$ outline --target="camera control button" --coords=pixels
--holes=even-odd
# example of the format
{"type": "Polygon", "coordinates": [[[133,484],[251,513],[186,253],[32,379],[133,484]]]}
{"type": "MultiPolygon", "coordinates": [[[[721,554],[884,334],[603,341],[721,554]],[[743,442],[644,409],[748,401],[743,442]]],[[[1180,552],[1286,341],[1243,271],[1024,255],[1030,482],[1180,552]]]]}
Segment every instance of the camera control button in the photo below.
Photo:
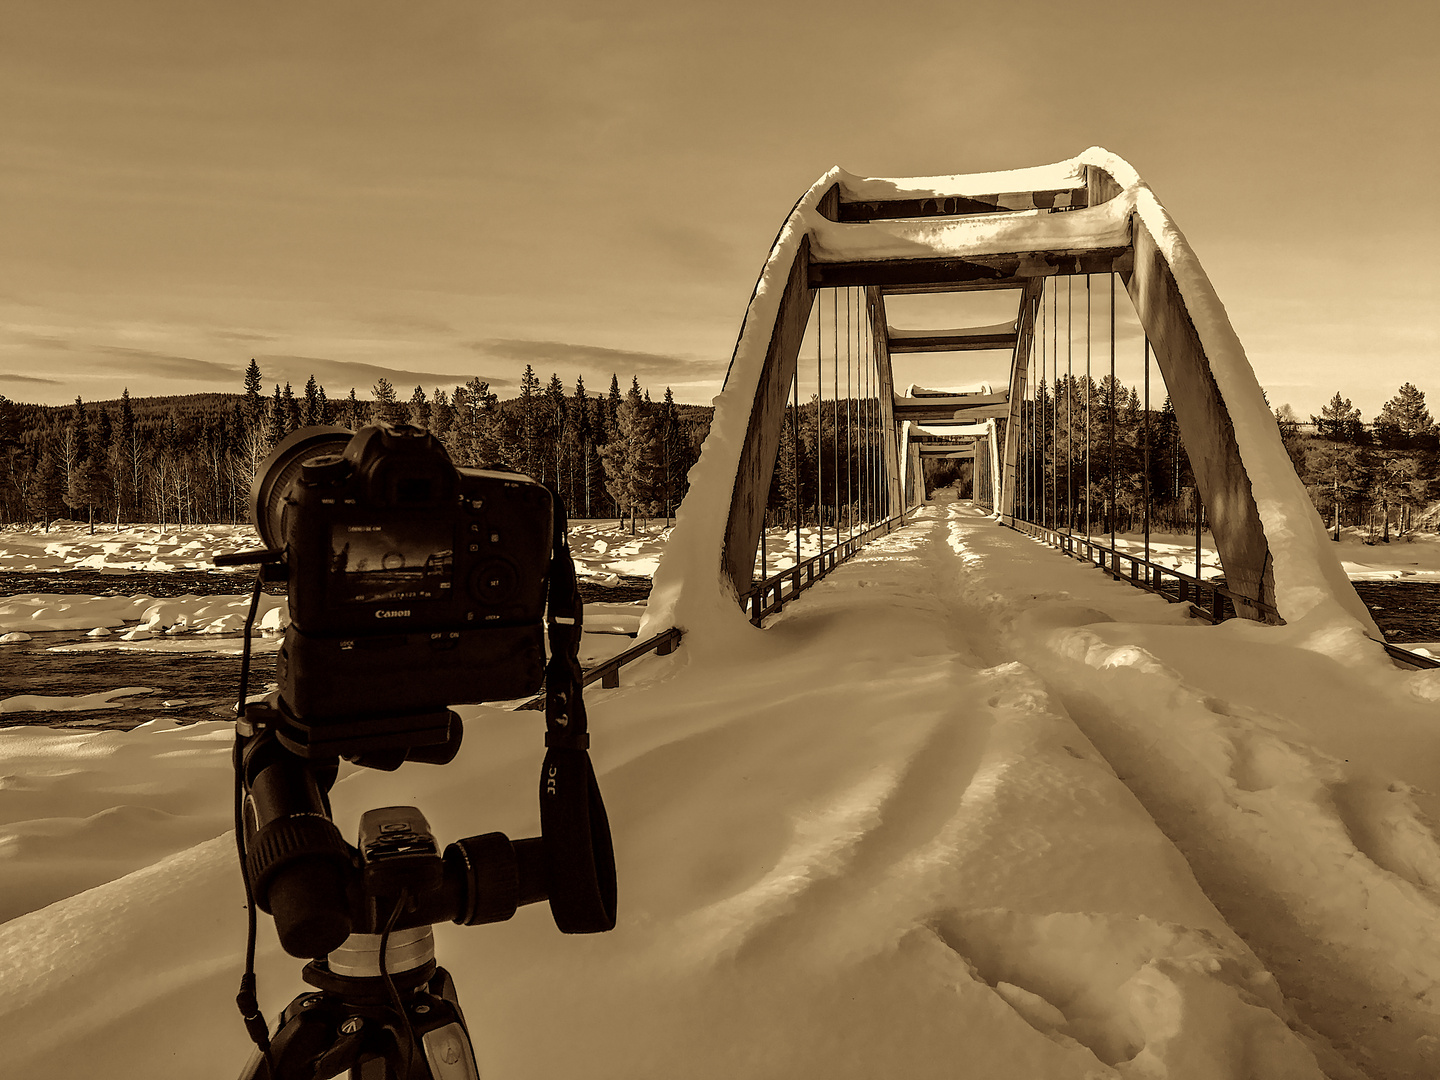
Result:
{"type": "Polygon", "coordinates": [[[475,568],[470,575],[469,586],[472,596],[480,602],[489,605],[504,603],[511,599],[519,583],[519,575],[514,565],[502,559],[490,559],[475,568]]]}

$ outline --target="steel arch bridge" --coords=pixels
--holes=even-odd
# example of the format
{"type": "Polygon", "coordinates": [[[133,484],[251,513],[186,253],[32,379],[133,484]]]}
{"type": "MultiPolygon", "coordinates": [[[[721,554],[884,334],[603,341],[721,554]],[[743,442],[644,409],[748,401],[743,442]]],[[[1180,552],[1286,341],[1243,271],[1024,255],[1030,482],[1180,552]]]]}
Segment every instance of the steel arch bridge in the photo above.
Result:
{"type": "Polygon", "coordinates": [[[1064,477],[1070,506],[1061,512],[1058,439],[1059,341],[1045,354],[1046,319],[1059,324],[1059,284],[1102,276],[1124,288],[1145,337],[1147,396],[1151,350],[1169,397],[1236,616],[1292,624],[1313,614],[1341,617],[1370,637],[1382,637],[1347,578],[1281,441],[1277,425],[1222,304],[1183,235],[1132,166],[1104,149],[1094,147],[1067,161],[1012,172],[903,179],[863,178],[832,168],[801,196],[780,229],[748,305],[711,428],[655,579],[645,629],[692,628],[735,619],[747,605],[758,617],[770,586],[763,531],[777,484],[793,489],[797,565],[804,479],[797,474],[802,435],[813,443],[818,472],[811,486],[823,565],[827,521],[835,541],[830,566],[924,498],[920,461],[928,456],[967,457],[975,461],[975,493],[1002,523],[1069,530],[1076,519],[1071,476],[1064,477]],[[1018,300],[1013,321],[947,330],[909,330],[889,325],[888,296],[1009,290],[1018,300]],[[891,356],[917,352],[968,353],[977,349],[1010,353],[1006,385],[896,392],[891,356]],[[842,428],[849,458],[852,438],[865,448],[857,466],[840,468],[842,428]],[[815,394],[800,399],[813,341],[815,394]],[[833,403],[826,400],[827,337],[833,354],[833,403]],[[845,387],[839,382],[843,320],[845,387]]]}

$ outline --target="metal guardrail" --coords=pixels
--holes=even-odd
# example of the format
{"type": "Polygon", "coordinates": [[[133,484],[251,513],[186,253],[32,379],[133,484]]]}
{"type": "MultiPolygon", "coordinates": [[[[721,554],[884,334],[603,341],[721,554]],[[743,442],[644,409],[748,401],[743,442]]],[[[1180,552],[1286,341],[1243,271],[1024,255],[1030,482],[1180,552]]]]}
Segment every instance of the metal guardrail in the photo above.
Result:
{"type": "Polygon", "coordinates": [[[1425,669],[1440,668],[1440,659],[1424,655],[1387,642],[1380,642],[1392,660],[1402,665],[1416,669],[1425,669]]]}
{"type": "Polygon", "coordinates": [[[582,682],[582,688],[600,680],[602,688],[614,688],[619,686],[619,674],[620,668],[652,652],[660,656],[670,655],[680,643],[683,633],[680,629],[672,627],[634,646],[622,653],[585,670],[582,682]]]}
{"type": "Polygon", "coordinates": [[[759,626],[765,616],[783,610],[784,604],[819,581],[826,575],[855,554],[874,537],[886,534],[906,524],[906,517],[913,509],[889,518],[815,555],[764,579],[754,585],[745,599],[745,606],[749,611],[752,624],[759,626]]]}
{"type": "MultiPolygon", "coordinates": [[[[1052,530],[1020,519],[1004,517],[1003,524],[1057,548],[1063,553],[1104,570],[1117,580],[1128,580],[1133,586],[1158,594],[1173,603],[1188,603],[1196,616],[1215,624],[1236,614],[1236,602],[1259,609],[1273,623],[1283,626],[1284,620],[1273,606],[1253,598],[1238,595],[1224,585],[1202,579],[1094,541],[1087,537],[1052,530]],[[1128,576],[1120,570],[1120,561],[1130,562],[1128,576]],[[1174,579],[1173,587],[1167,583],[1166,578],[1174,579]],[[1227,600],[1230,613],[1226,615],[1227,600]],[[1145,577],[1141,581],[1141,567],[1145,577]]],[[[1379,642],[1394,662],[1417,669],[1440,668],[1440,661],[1383,641],[1379,642]]]]}
{"type": "Polygon", "coordinates": [[[1284,621],[1276,608],[1264,601],[1235,592],[1228,587],[1146,559],[1142,556],[1114,548],[1085,536],[1066,533],[1033,524],[1022,519],[1005,517],[1004,524],[1056,548],[1065,554],[1103,570],[1116,580],[1125,580],[1136,587],[1158,594],[1173,603],[1188,603],[1197,616],[1213,623],[1235,616],[1241,605],[1259,610],[1271,624],[1283,625],[1284,621]],[[1128,574],[1121,566],[1128,562],[1128,574]]]}
{"type": "MultiPolygon", "coordinates": [[[[659,656],[670,655],[679,644],[683,636],[683,631],[672,627],[639,643],[620,654],[584,670],[582,680],[582,688],[600,680],[602,688],[615,688],[619,686],[619,672],[622,667],[652,652],[659,656]]],[[[547,696],[543,693],[515,707],[517,711],[533,711],[544,710],[547,696]]]]}

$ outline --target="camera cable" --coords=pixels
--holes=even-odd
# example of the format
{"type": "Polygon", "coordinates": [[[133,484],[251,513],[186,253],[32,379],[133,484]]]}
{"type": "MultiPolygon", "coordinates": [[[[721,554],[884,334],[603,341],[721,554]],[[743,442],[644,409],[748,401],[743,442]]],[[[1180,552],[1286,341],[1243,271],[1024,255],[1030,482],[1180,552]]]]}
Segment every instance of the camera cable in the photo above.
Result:
{"type": "Polygon", "coordinates": [[[406,1054],[404,1068],[397,1074],[401,1077],[410,1077],[416,1039],[409,1013],[402,1002],[387,965],[387,948],[392,931],[399,916],[406,906],[409,899],[408,890],[402,888],[383,930],[380,941],[378,963],[380,974],[389,994],[393,1006],[403,1021],[406,1035],[406,1054]]]}
{"type": "Polygon", "coordinates": [[[265,1059],[268,1072],[273,1076],[274,1064],[271,1059],[268,1025],[258,1005],[256,976],[254,971],[257,934],[257,914],[252,882],[248,870],[243,815],[243,761],[245,708],[247,703],[252,630],[261,594],[264,566],[257,569],[247,616],[244,624],[239,697],[236,708],[236,729],[232,760],[234,775],[233,816],[235,837],[245,895],[247,919],[247,933],[245,967],[236,1001],[247,1031],[265,1059]]]}

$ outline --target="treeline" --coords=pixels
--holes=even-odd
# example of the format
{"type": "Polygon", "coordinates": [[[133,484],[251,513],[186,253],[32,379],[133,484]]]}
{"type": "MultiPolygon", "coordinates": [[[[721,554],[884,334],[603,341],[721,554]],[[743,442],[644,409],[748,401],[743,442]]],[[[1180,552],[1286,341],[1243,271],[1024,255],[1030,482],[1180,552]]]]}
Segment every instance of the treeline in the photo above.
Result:
{"type": "Polygon", "coordinates": [[[1277,419],[1286,447],[1318,510],[1336,533],[1343,527],[1362,527],[1377,539],[1388,541],[1392,528],[1400,535],[1419,528],[1435,532],[1440,526],[1440,515],[1431,504],[1440,494],[1440,431],[1425,405],[1425,393],[1407,381],[1369,423],[1338,390],[1318,416],[1311,416],[1314,434],[1306,433],[1288,406],[1277,410],[1277,419]]]}
{"type": "Polygon", "coordinates": [[[0,522],[48,522],[68,510],[80,518],[184,524],[245,521],[250,480],[271,449],[294,429],[314,424],[338,424],[355,430],[373,421],[406,422],[429,429],[443,442],[457,466],[512,468],[556,487],[573,517],[630,517],[671,515],[686,491],[686,475],[708,430],[712,409],[675,403],[669,387],[657,404],[633,377],[627,394],[613,375],[607,394],[591,395],[580,378],[569,392],[555,374],[543,388],[531,365],[525,368],[518,397],[503,401],[478,377],[450,390],[417,388],[402,402],[390,382],[381,378],[369,398],[331,398],[312,376],[298,395],[288,383],[264,396],[262,373],[253,359],[245,373],[244,392],[131,401],[127,389],[118,401],[49,407],[10,402],[0,395],[0,522]]]}
{"type": "MultiPolygon", "coordinates": [[[[1157,531],[1190,532],[1203,512],[1197,498],[1194,477],[1170,398],[1147,410],[1138,391],[1116,381],[1064,376],[1051,388],[1042,382],[1022,410],[1023,425],[1019,450],[1017,492],[1021,516],[1052,525],[1132,532],[1142,528],[1148,496],[1150,526],[1157,531]]],[[[1432,504],[1440,493],[1440,431],[1427,410],[1424,392],[1407,382],[1369,424],[1340,392],[1306,426],[1288,405],[1274,411],[1282,440],[1319,513],[1337,533],[1344,527],[1362,527],[1381,540],[1419,528],[1435,530],[1440,518],[1432,504]]],[[[958,477],[969,479],[969,462],[927,462],[927,487],[943,486],[958,477]]]]}
{"type": "Polygon", "coordinates": [[[802,406],[787,405],[765,512],[765,526],[804,524],[848,528],[861,522],[883,519],[888,511],[881,415],[878,398],[868,397],[821,400],[814,395],[802,406]]]}

